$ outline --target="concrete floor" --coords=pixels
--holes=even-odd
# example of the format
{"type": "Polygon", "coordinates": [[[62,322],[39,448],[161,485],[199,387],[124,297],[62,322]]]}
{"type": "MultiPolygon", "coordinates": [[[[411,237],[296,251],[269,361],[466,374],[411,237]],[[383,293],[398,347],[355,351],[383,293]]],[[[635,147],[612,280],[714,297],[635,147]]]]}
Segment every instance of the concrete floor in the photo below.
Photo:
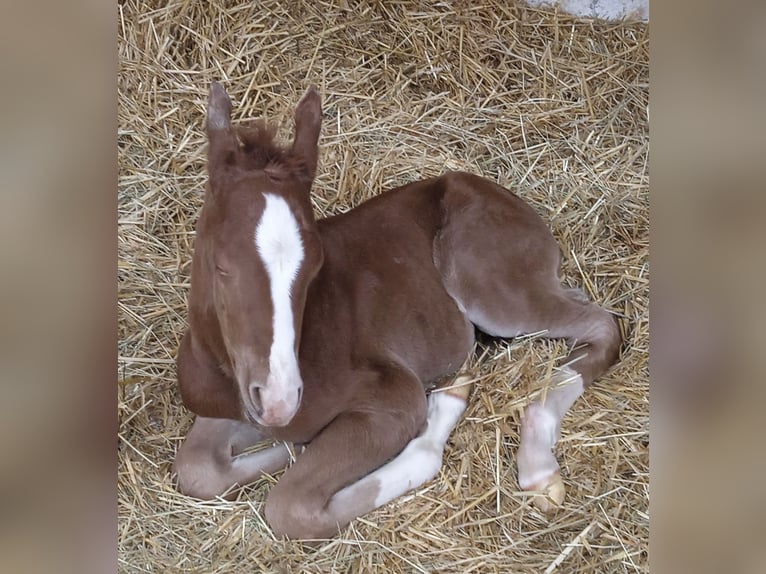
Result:
{"type": "Polygon", "coordinates": [[[526,0],[531,6],[559,6],[561,11],[574,15],[589,18],[595,18],[607,20],[634,20],[649,21],[649,0],[526,0]]]}

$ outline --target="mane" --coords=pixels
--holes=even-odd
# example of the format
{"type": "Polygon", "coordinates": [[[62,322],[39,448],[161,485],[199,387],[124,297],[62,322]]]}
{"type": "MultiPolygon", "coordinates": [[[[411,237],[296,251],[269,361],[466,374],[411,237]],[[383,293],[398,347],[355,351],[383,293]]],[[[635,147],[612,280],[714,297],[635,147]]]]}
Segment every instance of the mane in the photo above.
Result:
{"type": "Polygon", "coordinates": [[[276,129],[274,126],[262,121],[238,128],[236,131],[242,147],[242,151],[246,159],[246,165],[248,169],[268,171],[270,176],[280,178],[295,177],[301,179],[312,179],[308,167],[303,159],[294,154],[290,148],[279,145],[275,140],[276,129]]]}

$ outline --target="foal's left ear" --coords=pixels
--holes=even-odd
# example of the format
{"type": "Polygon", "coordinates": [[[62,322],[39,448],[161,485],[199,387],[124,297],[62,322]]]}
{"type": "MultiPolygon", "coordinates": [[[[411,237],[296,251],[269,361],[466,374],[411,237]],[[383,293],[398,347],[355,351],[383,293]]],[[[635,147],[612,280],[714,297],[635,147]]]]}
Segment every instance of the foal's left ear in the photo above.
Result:
{"type": "Polygon", "coordinates": [[[321,98],[316,86],[311,86],[297,105],[295,112],[295,136],[291,150],[305,161],[311,179],[313,179],[316,171],[318,152],[317,144],[322,120],[321,98]]]}

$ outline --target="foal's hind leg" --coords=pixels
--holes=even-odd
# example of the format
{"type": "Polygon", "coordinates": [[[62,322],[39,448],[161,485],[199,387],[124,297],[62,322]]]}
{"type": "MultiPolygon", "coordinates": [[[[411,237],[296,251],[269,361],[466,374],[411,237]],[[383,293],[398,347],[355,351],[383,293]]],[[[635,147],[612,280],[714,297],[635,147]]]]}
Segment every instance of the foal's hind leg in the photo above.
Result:
{"type": "Polygon", "coordinates": [[[533,501],[542,511],[549,511],[553,505],[557,506],[563,503],[565,490],[558,463],[553,453],[554,446],[558,440],[563,417],[583,391],[582,377],[567,366],[555,374],[552,383],[543,400],[536,400],[526,407],[521,427],[520,444],[517,457],[519,484],[525,491],[535,491],[543,494],[533,497],[533,501]]]}
{"type": "Polygon", "coordinates": [[[559,436],[562,419],[577,399],[594,379],[602,374],[617,358],[620,338],[616,322],[610,314],[596,305],[586,301],[580,293],[556,287],[544,295],[539,291],[534,299],[539,306],[516,309],[521,320],[509,319],[507,335],[545,331],[546,338],[566,338],[573,348],[553,377],[550,386],[541,398],[535,400],[526,407],[521,427],[518,461],[519,484],[523,490],[541,492],[545,495],[533,498],[533,502],[543,511],[549,510],[552,502],[559,506],[564,500],[564,487],[553,451],[559,436]]]}
{"type": "Polygon", "coordinates": [[[174,464],[179,490],[185,494],[202,499],[210,499],[226,494],[233,495],[232,487],[246,485],[256,480],[265,473],[273,473],[286,467],[289,461],[290,455],[286,447],[282,445],[268,448],[252,453],[242,454],[244,450],[266,438],[262,431],[252,426],[232,420],[197,417],[184,442],[178,450],[174,464]]]}
{"type": "Polygon", "coordinates": [[[573,348],[553,377],[550,386],[544,396],[527,405],[522,423],[518,459],[519,483],[522,488],[529,491],[540,491],[548,495],[534,498],[533,502],[544,511],[550,508],[550,501],[560,506],[564,498],[564,488],[559,471],[559,466],[552,451],[559,437],[562,418],[591,382],[615,362],[619,351],[620,337],[616,322],[608,312],[587,300],[579,291],[557,287],[538,291],[535,297],[527,299],[527,305],[517,310],[520,321],[508,321],[509,332],[544,332],[547,338],[566,338],[573,348]]]}
{"type": "MultiPolygon", "coordinates": [[[[564,362],[565,366],[554,378],[554,385],[542,400],[536,400],[527,407],[522,425],[518,462],[520,486],[527,490],[544,491],[556,503],[563,501],[564,491],[557,462],[552,452],[558,437],[562,418],[585,388],[617,360],[620,338],[616,322],[608,312],[589,301],[579,290],[563,288],[558,278],[559,249],[546,225],[534,211],[517,197],[488,180],[465,174],[453,174],[447,181],[443,203],[444,223],[440,236],[435,241],[435,261],[442,274],[446,289],[477,327],[492,336],[512,337],[525,333],[545,331],[549,338],[565,338],[575,347],[564,362]]],[[[534,500],[541,508],[546,509],[551,505],[543,496],[534,500]]]]}

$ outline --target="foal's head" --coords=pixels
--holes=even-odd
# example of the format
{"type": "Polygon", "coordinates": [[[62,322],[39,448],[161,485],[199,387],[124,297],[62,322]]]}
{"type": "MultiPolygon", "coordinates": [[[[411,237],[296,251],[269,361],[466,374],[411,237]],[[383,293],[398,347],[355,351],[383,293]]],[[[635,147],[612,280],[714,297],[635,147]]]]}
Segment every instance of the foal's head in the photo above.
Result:
{"type": "Polygon", "coordinates": [[[317,161],[317,143],[321,120],[320,97],[315,89],[309,89],[295,110],[295,137],[290,147],[280,148],[273,142],[273,133],[264,126],[235,130],[231,125],[231,101],[220,84],[214,82],[210,88],[206,128],[209,142],[208,162],[209,184],[197,231],[192,282],[192,305],[197,305],[197,325],[192,319],[192,329],[205,329],[214,343],[222,368],[236,382],[243,418],[265,426],[283,426],[289,423],[299,408],[303,385],[297,359],[303,311],[309,284],[321,267],[323,255],[309,196],[317,161]]]}

